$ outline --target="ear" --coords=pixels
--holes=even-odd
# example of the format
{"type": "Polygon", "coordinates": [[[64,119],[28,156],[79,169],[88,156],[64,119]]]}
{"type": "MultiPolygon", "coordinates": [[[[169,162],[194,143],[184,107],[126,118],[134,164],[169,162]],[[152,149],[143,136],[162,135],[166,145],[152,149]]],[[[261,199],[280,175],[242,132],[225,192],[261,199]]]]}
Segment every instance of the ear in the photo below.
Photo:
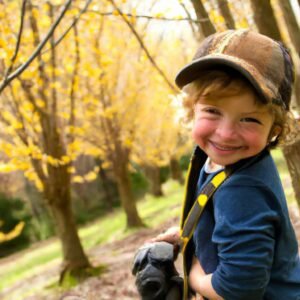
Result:
{"type": "Polygon", "coordinates": [[[277,137],[281,134],[282,130],[282,128],[278,125],[274,125],[271,130],[269,136],[268,140],[271,142],[272,142],[276,141],[277,137]]]}

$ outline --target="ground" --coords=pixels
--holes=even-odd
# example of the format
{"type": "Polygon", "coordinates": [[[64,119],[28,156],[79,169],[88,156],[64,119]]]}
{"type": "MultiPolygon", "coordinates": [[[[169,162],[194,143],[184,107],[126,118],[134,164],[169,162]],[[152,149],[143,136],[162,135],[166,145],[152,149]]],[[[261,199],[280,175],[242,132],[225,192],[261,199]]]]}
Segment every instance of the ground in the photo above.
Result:
{"type": "MultiPolygon", "coordinates": [[[[131,266],[135,251],[141,245],[148,239],[156,235],[171,226],[179,222],[177,219],[173,219],[154,229],[145,228],[139,231],[122,240],[95,247],[90,250],[89,254],[93,265],[97,265],[105,263],[108,267],[106,271],[102,276],[92,277],[68,291],[57,291],[54,293],[52,289],[49,292],[23,298],[23,300],[110,300],[114,299],[131,300],[135,300],[139,299],[134,283],[134,278],[131,273],[131,266]]],[[[29,286],[37,286],[47,280],[47,277],[52,277],[59,272],[59,262],[46,267],[43,273],[15,285],[12,289],[19,289],[24,291],[29,286]]],[[[295,227],[298,240],[300,241],[300,217],[297,209],[291,208],[291,218],[295,227]]],[[[6,295],[2,292],[0,299],[6,295]]]]}
{"type": "Polygon", "coordinates": [[[173,219],[156,229],[144,229],[130,236],[123,240],[112,243],[107,245],[94,248],[91,252],[92,257],[94,257],[93,263],[99,264],[105,262],[109,265],[107,272],[99,278],[91,278],[81,285],[66,293],[62,299],[63,300],[77,300],[77,298],[70,298],[76,296],[80,299],[90,300],[94,299],[105,300],[119,299],[126,300],[139,299],[134,283],[135,279],[131,273],[131,268],[134,254],[138,247],[142,245],[145,241],[171,226],[177,223],[178,225],[178,220],[173,219]]]}

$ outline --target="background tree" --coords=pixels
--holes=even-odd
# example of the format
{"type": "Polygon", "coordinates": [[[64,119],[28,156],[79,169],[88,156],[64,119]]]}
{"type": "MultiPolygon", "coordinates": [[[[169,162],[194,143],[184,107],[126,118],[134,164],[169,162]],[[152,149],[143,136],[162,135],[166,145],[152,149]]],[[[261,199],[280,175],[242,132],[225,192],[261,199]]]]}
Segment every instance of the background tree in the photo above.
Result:
{"type": "MultiPolygon", "coordinates": [[[[131,16],[130,26],[119,18],[119,12],[114,20],[98,20],[99,28],[94,32],[90,32],[89,40],[94,44],[93,55],[85,58],[85,72],[92,74],[97,74],[91,82],[91,76],[88,76],[88,82],[81,81],[82,90],[86,90],[84,109],[84,116],[89,118],[89,122],[81,121],[86,123],[84,138],[89,144],[95,146],[95,153],[103,162],[102,166],[108,168],[113,172],[118,188],[122,205],[126,214],[127,226],[131,227],[141,225],[142,223],[137,211],[134,197],[130,184],[129,172],[132,168],[131,162],[153,172],[158,179],[156,168],[168,163],[169,159],[158,158],[154,153],[162,153],[166,141],[160,143],[161,121],[166,116],[160,114],[162,109],[169,110],[166,114],[172,116],[175,110],[169,106],[170,87],[162,75],[155,66],[155,61],[160,61],[164,68],[169,65],[168,61],[162,62],[168,54],[164,52],[157,56],[151,54],[151,61],[147,59],[151,53],[158,54],[163,47],[161,43],[167,44],[162,37],[156,41],[149,33],[147,37],[147,43],[151,45],[151,49],[145,49],[141,35],[137,38],[136,34],[146,25],[131,16]],[[135,29],[135,35],[131,35],[133,25],[135,29]],[[121,53],[118,49],[122,49],[121,53]]],[[[156,193],[161,194],[160,185],[156,182],[156,193]]],[[[168,127],[173,128],[171,122],[168,127]]],[[[165,157],[166,153],[160,155],[165,157]]]]}
{"type": "MultiPolygon", "coordinates": [[[[72,159],[69,155],[73,140],[70,129],[73,125],[74,110],[72,106],[74,102],[74,81],[72,77],[76,77],[77,59],[76,50],[74,60],[71,56],[72,64],[75,65],[70,76],[64,76],[66,69],[62,57],[57,55],[57,49],[55,45],[55,37],[53,32],[47,45],[49,50],[43,56],[41,52],[37,52],[35,61],[15,80],[9,86],[2,94],[1,108],[3,112],[1,116],[3,135],[5,139],[2,150],[11,159],[8,163],[12,169],[21,169],[29,179],[33,181],[43,194],[43,198],[50,210],[54,219],[58,235],[62,244],[64,264],[62,275],[66,271],[76,274],[85,268],[91,266],[83,250],[78,235],[72,210],[70,189],[71,185],[71,175],[69,171],[72,159]]],[[[54,7],[50,2],[43,6],[35,6],[28,0],[26,9],[27,13],[24,19],[24,31],[18,55],[19,62],[40,45],[42,32],[55,22],[54,18],[59,7],[54,7]],[[42,22],[37,21],[41,15],[42,22]]],[[[10,6],[2,7],[8,17],[3,20],[3,39],[5,39],[6,53],[10,53],[9,48],[13,47],[14,26],[12,26],[11,11],[15,3],[10,6]]],[[[7,67],[10,63],[9,57],[3,62],[7,67]]],[[[76,9],[72,14],[79,13],[76,9]]]]}
{"type": "Polygon", "coordinates": [[[283,17],[285,21],[288,32],[291,40],[297,52],[299,57],[300,57],[300,31],[295,14],[292,8],[290,1],[278,1],[278,3],[282,11],[283,17]]]}
{"type": "Polygon", "coordinates": [[[229,29],[235,29],[235,21],[229,8],[228,1],[226,0],[217,0],[218,8],[221,14],[224,18],[226,26],[229,29]]]}
{"type": "Polygon", "coordinates": [[[281,36],[275,17],[271,4],[270,0],[251,0],[251,6],[254,13],[254,19],[259,31],[261,33],[271,37],[276,40],[282,40],[281,36]]]}
{"type": "Polygon", "coordinates": [[[210,19],[209,15],[206,10],[201,0],[191,0],[191,2],[194,8],[197,18],[198,19],[203,21],[198,23],[198,27],[200,35],[200,36],[205,37],[216,32],[216,30],[213,24],[210,19]]]}

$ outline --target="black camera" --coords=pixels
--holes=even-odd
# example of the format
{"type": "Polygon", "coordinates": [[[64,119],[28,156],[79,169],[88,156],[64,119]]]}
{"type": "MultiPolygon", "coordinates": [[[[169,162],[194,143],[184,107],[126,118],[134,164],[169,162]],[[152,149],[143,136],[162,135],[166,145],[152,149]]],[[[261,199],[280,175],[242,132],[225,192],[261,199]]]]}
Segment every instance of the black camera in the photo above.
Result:
{"type": "Polygon", "coordinates": [[[182,300],[183,280],[179,275],[174,265],[175,254],[173,245],[166,242],[154,242],[156,243],[147,244],[138,249],[134,259],[132,272],[136,277],[136,286],[140,295],[142,300],[182,300]]]}

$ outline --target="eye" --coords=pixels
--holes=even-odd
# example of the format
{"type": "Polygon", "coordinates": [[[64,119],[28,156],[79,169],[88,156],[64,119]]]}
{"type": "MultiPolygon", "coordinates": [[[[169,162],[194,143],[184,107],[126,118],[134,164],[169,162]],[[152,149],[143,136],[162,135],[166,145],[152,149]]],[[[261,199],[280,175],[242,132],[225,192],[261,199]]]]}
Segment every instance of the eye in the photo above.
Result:
{"type": "Polygon", "coordinates": [[[205,107],[204,111],[210,114],[216,115],[220,115],[220,111],[218,109],[210,107],[206,108],[205,107]]]}
{"type": "Polygon", "coordinates": [[[242,122],[253,123],[262,124],[258,119],[250,117],[246,117],[241,119],[242,122]]]}

